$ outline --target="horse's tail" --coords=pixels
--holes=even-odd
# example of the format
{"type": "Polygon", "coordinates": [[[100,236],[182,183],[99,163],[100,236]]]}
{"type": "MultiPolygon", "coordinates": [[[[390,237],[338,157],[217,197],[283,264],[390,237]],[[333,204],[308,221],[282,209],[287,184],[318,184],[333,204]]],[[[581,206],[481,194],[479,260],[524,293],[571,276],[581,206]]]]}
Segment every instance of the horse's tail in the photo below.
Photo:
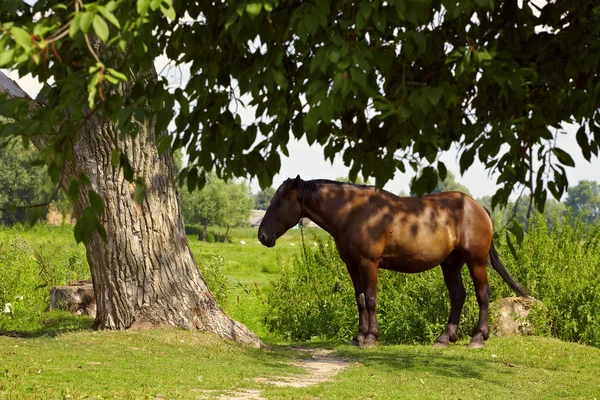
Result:
{"type": "MultiPolygon", "coordinates": [[[[520,296],[529,297],[528,290],[514,280],[514,279],[509,273],[505,266],[500,259],[495,247],[493,240],[492,241],[490,247],[488,259],[489,259],[489,263],[499,274],[508,285],[520,296]]],[[[491,220],[491,214],[489,210],[484,207],[490,218],[491,220]]]]}

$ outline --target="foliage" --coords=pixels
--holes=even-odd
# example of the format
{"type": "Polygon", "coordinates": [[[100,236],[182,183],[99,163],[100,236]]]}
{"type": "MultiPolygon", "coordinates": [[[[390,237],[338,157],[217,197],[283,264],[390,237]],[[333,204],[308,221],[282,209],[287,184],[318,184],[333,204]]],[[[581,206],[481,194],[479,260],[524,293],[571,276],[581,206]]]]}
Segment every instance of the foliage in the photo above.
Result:
{"type": "Polygon", "coordinates": [[[255,203],[254,208],[258,210],[265,210],[270,206],[270,202],[274,195],[276,190],[272,187],[268,187],[258,192],[255,196],[255,203]]]}
{"type": "Polygon", "coordinates": [[[15,207],[49,202],[54,191],[54,186],[47,180],[47,172],[40,168],[36,168],[31,165],[35,158],[35,152],[31,149],[24,149],[21,144],[12,142],[0,147],[0,208],[15,208],[11,211],[0,211],[0,224],[9,225],[26,222],[28,216],[33,217],[32,212],[38,211],[37,217],[43,217],[47,211],[47,207],[37,210],[18,208],[15,207]]]}
{"type": "MultiPolygon", "coordinates": [[[[0,231],[0,332],[19,330],[26,326],[38,326],[43,313],[47,310],[49,303],[50,290],[52,286],[63,285],[72,280],[89,279],[89,268],[86,261],[84,249],[80,246],[74,246],[73,242],[49,238],[45,233],[46,228],[42,226],[37,226],[27,233],[27,237],[43,236],[43,239],[32,243],[21,236],[18,232],[18,228],[0,231]]],[[[61,231],[56,228],[55,233],[61,231]]]]}
{"type": "Polygon", "coordinates": [[[572,212],[582,221],[589,225],[596,224],[600,221],[598,218],[600,215],[600,185],[596,181],[582,180],[576,185],[569,188],[565,202],[566,206],[571,208],[572,212]]]}
{"type": "MultiPolygon", "coordinates": [[[[506,226],[514,218],[526,230],[528,226],[528,216],[535,215],[535,209],[529,210],[529,197],[524,197],[519,200],[518,204],[510,200],[505,206],[496,208],[493,212],[493,218],[495,222],[494,229],[499,230],[506,226]]],[[[567,216],[573,215],[566,207],[564,203],[555,200],[551,198],[546,200],[543,214],[548,227],[552,227],[556,224],[562,224],[567,216]]],[[[491,196],[485,196],[476,200],[489,210],[491,210],[491,196]]]]}
{"type": "Polygon", "coordinates": [[[185,223],[191,224],[214,225],[221,221],[225,212],[224,204],[226,203],[225,189],[225,182],[217,177],[213,174],[211,174],[206,184],[201,190],[197,190],[190,192],[182,191],[181,196],[182,213],[185,223]]]}
{"type": "MultiPolygon", "coordinates": [[[[562,340],[574,341],[600,347],[600,282],[600,229],[590,232],[587,226],[580,220],[558,223],[550,230],[544,218],[538,216],[530,222],[529,231],[524,237],[522,244],[516,248],[517,257],[513,258],[505,247],[500,252],[509,270],[522,283],[531,290],[533,295],[544,303],[548,310],[547,318],[551,335],[562,340]]],[[[502,289],[505,295],[509,293],[506,289],[502,289]]]]}
{"type": "MultiPolygon", "coordinates": [[[[586,236],[583,224],[556,223],[553,230],[549,230],[543,217],[536,216],[513,257],[505,242],[497,243],[499,254],[513,276],[530,290],[533,296],[542,301],[548,309],[546,314],[536,316],[538,333],[548,332],[559,339],[580,342],[600,347],[600,276],[600,231],[586,236]]],[[[271,330],[293,340],[308,340],[314,337],[328,339],[349,340],[357,329],[357,312],[353,289],[347,272],[332,242],[320,242],[318,247],[306,248],[307,259],[298,255],[293,268],[283,270],[268,297],[268,308],[264,320],[271,330]]],[[[403,274],[380,269],[378,314],[381,340],[394,343],[431,342],[441,333],[446,323],[449,311],[449,300],[440,267],[420,274],[403,274]]],[[[463,337],[468,336],[478,317],[478,308],[466,266],[463,270],[463,281],[467,290],[467,298],[463,311],[459,333],[463,337]]],[[[492,269],[488,268],[492,300],[512,295],[512,291],[492,269]]]]}
{"type": "Polygon", "coordinates": [[[342,154],[353,181],[360,171],[364,177],[374,176],[379,187],[408,166],[423,172],[411,187],[418,195],[432,190],[447,169],[437,156],[454,145],[461,147],[461,174],[477,157],[490,169],[499,171],[499,188],[491,204],[504,204],[519,183],[531,189],[541,211],[549,190],[558,200],[568,186],[565,168],[575,166],[572,157],[554,142],[563,123],[578,123],[576,138],[586,160],[598,154],[599,120],[600,7],[592,0],[573,2],[491,1],[343,1],[332,4],[327,1],[200,2],[184,0],[94,1],[41,0],[30,6],[21,0],[10,0],[0,12],[0,66],[31,74],[43,82],[56,82],[45,89],[46,105],[30,111],[27,100],[15,99],[0,103],[0,114],[17,120],[0,129],[0,136],[31,138],[46,134],[49,139],[40,156],[55,184],[70,153],[65,143],[75,139],[78,127],[90,111],[70,107],[80,103],[111,118],[123,134],[137,134],[130,118],[155,122],[157,133],[175,123],[174,135],[159,139],[161,151],[187,146],[188,165],[179,173],[191,189],[204,184],[202,171],[215,170],[220,177],[257,177],[262,187],[269,187],[280,166],[280,153],[286,155],[290,135],[323,145],[326,159],[342,154]],[[191,78],[184,87],[171,89],[165,76],[149,85],[143,76],[163,52],[174,66],[189,66],[191,78]],[[254,108],[256,120],[243,123],[239,105],[254,108]],[[136,79],[131,91],[118,91],[120,83],[136,79]]]}
{"type": "Polygon", "coordinates": [[[224,304],[231,292],[231,284],[227,276],[223,272],[224,260],[222,255],[218,255],[213,257],[209,266],[202,264],[199,267],[203,276],[215,298],[219,304],[224,304]]]}
{"type": "Polygon", "coordinates": [[[243,183],[229,183],[226,187],[226,207],[221,224],[228,228],[244,226],[249,226],[249,220],[254,204],[254,200],[249,186],[242,182],[243,183]]]}
{"type": "Polygon", "coordinates": [[[201,189],[196,190],[192,192],[182,191],[182,214],[187,225],[196,224],[201,224],[204,229],[202,238],[206,241],[208,233],[207,226],[221,225],[227,229],[222,241],[229,241],[229,228],[247,225],[253,206],[253,199],[249,187],[244,183],[227,183],[220,179],[213,173],[208,176],[206,185],[201,189]]]}

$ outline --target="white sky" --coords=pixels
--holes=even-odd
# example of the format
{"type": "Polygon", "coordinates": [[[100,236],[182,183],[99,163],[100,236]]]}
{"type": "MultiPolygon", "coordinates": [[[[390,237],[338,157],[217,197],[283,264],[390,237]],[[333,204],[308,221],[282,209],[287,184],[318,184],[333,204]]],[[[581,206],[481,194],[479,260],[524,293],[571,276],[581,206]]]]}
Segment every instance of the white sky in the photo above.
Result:
{"type": "MultiPolygon", "coordinates": [[[[336,158],[332,164],[324,158],[322,147],[316,143],[310,147],[305,139],[295,140],[290,133],[291,138],[288,147],[290,158],[281,155],[281,170],[274,176],[273,187],[278,187],[287,177],[294,177],[299,174],[304,180],[321,178],[332,179],[348,175],[350,169],[344,166],[341,156],[336,158]]],[[[491,176],[477,159],[464,175],[460,177],[457,150],[453,149],[441,155],[441,160],[445,163],[448,169],[454,173],[458,181],[468,187],[472,194],[476,197],[494,194],[497,188],[496,181],[497,174],[491,176]]],[[[571,187],[583,179],[599,180],[600,162],[597,158],[593,158],[591,162],[587,162],[583,157],[580,149],[575,140],[575,134],[577,127],[571,126],[566,128],[568,134],[560,136],[557,142],[558,146],[570,154],[575,161],[576,168],[567,168],[567,176],[571,187]]],[[[410,180],[415,175],[410,169],[404,174],[397,171],[393,180],[385,184],[385,189],[395,193],[402,191],[408,192],[410,180]]],[[[16,81],[30,96],[34,97],[41,87],[40,83],[29,75],[19,79],[17,72],[3,70],[7,75],[16,81]]],[[[165,73],[170,80],[177,79],[182,79],[184,86],[189,78],[189,69],[184,66],[181,70],[182,76],[174,69],[165,73]]],[[[254,119],[254,111],[249,109],[237,109],[244,124],[251,123],[254,119]]],[[[168,60],[164,57],[159,57],[155,63],[159,72],[168,60]]],[[[254,179],[249,183],[255,192],[259,190],[258,180],[254,179]]],[[[546,2],[540,1],[541,5],[546,2]]]]}

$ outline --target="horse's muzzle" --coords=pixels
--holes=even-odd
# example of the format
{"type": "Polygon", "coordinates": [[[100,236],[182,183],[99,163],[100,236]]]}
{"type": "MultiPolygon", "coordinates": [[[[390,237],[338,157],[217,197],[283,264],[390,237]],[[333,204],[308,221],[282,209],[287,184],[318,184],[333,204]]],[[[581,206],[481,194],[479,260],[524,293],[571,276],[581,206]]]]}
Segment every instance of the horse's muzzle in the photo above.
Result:
{"type": "Polygon", "coordinates": [[[276,238],[274,235],[270,237],[261,232],[258,233],[258,238],[261,243],[262,244],[267,247],[274,247],[276,242],[276,238]]]}

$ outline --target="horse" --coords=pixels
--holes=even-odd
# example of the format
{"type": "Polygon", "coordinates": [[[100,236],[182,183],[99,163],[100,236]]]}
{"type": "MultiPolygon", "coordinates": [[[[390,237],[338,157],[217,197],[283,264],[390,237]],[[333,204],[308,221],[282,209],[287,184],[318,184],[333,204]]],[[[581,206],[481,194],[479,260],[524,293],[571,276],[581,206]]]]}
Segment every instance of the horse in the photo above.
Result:
{"type": "Polygon", "coordinates": [[[359,318],[358,331],[351,343],[362,347],[374,347],[380,332],[376,315],[378,268],[407,273],[423,272],[440,265],[450,298],[451,310],[446,327],[434,342],[434,347],[447,347],[458,340],[457,330],[466,295],[461,276],[461,268],[466,263],[473,282],[479,307],[479,320],[472,333],[468,348],[483,348],[488,336],[488,309],[490,292],[486,269],[488,261],[517,295],[527,296],[527,290],[513,279],[500,259],[493,243],[491,213],[467,194],[459,192],[444,192],[415,197],[401,197],[375,187],[319,179],[304,181],[298,176],[294,179],[288,179],[281,184],[272,199],[258,230],[258,239],[266,248],[275,246],[276,240],[306,216],[332,236],[340,256],[346,265],[354,287],[359,318]]]}

